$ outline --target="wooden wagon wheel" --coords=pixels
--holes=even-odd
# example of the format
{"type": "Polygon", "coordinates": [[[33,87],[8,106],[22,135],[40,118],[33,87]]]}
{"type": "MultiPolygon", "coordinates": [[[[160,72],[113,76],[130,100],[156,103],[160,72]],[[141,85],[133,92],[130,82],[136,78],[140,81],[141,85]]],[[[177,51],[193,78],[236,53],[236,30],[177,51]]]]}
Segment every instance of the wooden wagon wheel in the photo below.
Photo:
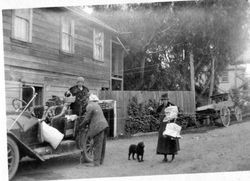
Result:
{"type": "Polygon", "coordinates": [[[183,128],[181,129],[186,129],[188,125],[188,120],[183,117],[179,116],[181,117],[178,117],[177,120],[176,118],[174,122],[180,126],[183,128]]]}
{"type": "Polygon", "coordinates": [[[242,113],[241,109],[237,106],[234,108],[234,112],[236,120],[237,121],[239,122],[242,121],[242,113]]]}
{"type": "Polygon", "coordinates": [[[222,107],[220,110],[220,117],[221,123],[224,124],[222,125],[226,127],[229,126],[230,122],[230,110],[226,107],[222,107]]]}

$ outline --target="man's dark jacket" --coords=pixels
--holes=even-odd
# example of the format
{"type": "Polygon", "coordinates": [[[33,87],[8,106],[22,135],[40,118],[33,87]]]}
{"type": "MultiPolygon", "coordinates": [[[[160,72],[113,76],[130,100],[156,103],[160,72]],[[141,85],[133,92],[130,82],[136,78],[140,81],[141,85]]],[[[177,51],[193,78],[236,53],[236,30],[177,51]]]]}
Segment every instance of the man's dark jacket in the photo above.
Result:
{"type": "Polygon", "coordinates": [[[95,136],[102,131],[109,127],[108,123],[105,117],[104,116],[103,112],[101,108],[97,102],[89,102],[86,109],[86,113],[85,117],[83,121],[80,125],[80,129],[81,128],[85,127],[86,124],[89,124],[88,134],[91,138],[95,136]]]}

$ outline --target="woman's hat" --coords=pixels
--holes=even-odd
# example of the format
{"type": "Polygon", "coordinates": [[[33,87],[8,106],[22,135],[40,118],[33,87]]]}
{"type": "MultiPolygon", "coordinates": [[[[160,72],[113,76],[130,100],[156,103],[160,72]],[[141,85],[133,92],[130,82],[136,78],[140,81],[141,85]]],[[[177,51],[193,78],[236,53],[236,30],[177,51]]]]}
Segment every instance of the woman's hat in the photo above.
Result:
{"type": "Polygon", "coordinates": [[[84,84],[85,79],[82,77],[78,77],[77,80],[77,84],[79,82],[83,82],[84,84]]]}
{"type": "Polygon", "coordinates": [[[168,95],[168,93],[164,93],[166,94],[161,95],[161,100],[169,100],[168,95]]]}
{"type": "Polygon", "coordinates": [[[98,95],[92,94],[90,94],[89,99],[89,101],[97,101],[98,103],[99,99],[97,96],[98,95]]]}

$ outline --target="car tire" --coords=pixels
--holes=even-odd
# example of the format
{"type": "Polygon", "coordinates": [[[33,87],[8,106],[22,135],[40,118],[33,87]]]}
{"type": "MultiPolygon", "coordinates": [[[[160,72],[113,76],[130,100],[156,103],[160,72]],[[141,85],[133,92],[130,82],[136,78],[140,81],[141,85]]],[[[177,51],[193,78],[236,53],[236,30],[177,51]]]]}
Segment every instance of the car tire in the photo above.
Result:
{"type": "Polygon", "coordinates": [[[81,135],[81,143],[82,141],[81,148],[82,146],[81,158],[83,162],[88,163],[93,162],[93,138],[90,138],[86,132],[82,134],[81,135]]]}
{"type": "Polygon", "coordinates": [[[8,160],[8,164],[9,180],[10,180],[14,177],[18,168],[20,159],[20,155],[18,147],[16,143],[12,138],[8,136],[7,139],[7,148],[8,160]]]}

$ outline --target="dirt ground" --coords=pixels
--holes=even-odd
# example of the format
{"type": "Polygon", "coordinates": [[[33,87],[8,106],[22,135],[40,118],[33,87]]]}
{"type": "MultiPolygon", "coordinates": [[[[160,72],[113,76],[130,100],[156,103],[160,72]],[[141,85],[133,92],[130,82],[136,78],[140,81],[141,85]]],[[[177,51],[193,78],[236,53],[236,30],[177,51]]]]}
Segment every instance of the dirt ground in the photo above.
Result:
{"type": "Polygon", "coordinates": [[[162,163],[163,156],[154,154],[156,153],[157,135],[142,136],[125,139],[111,140],[107,141],[106,154],[104,165],[96,168],[91,167],[87,167],[83,164],[79,165],[79,155],[70,156],[52,159],[42,163],[35,161],[29,161],[21,162],[18,171],[14,180],[17,181],[25,180],[26,181],[30,180],[71,179],[109,177],[136,176],[151,175],[195,173],[220,172],[231,171],[250,171],[250,121],[246,121],[241,123],[232,125],[227,128],[223,127],[208,131],[197,133],[188,133],[181,135],[184,137],[180,141],[181,149],[176,158],[172,163],[162,163]],[[133,160],[129,161],[127,157],[128,148],[131,143],[136,143],[143,140],[145,144],[145,161],[141,163],[133,160]]]}

